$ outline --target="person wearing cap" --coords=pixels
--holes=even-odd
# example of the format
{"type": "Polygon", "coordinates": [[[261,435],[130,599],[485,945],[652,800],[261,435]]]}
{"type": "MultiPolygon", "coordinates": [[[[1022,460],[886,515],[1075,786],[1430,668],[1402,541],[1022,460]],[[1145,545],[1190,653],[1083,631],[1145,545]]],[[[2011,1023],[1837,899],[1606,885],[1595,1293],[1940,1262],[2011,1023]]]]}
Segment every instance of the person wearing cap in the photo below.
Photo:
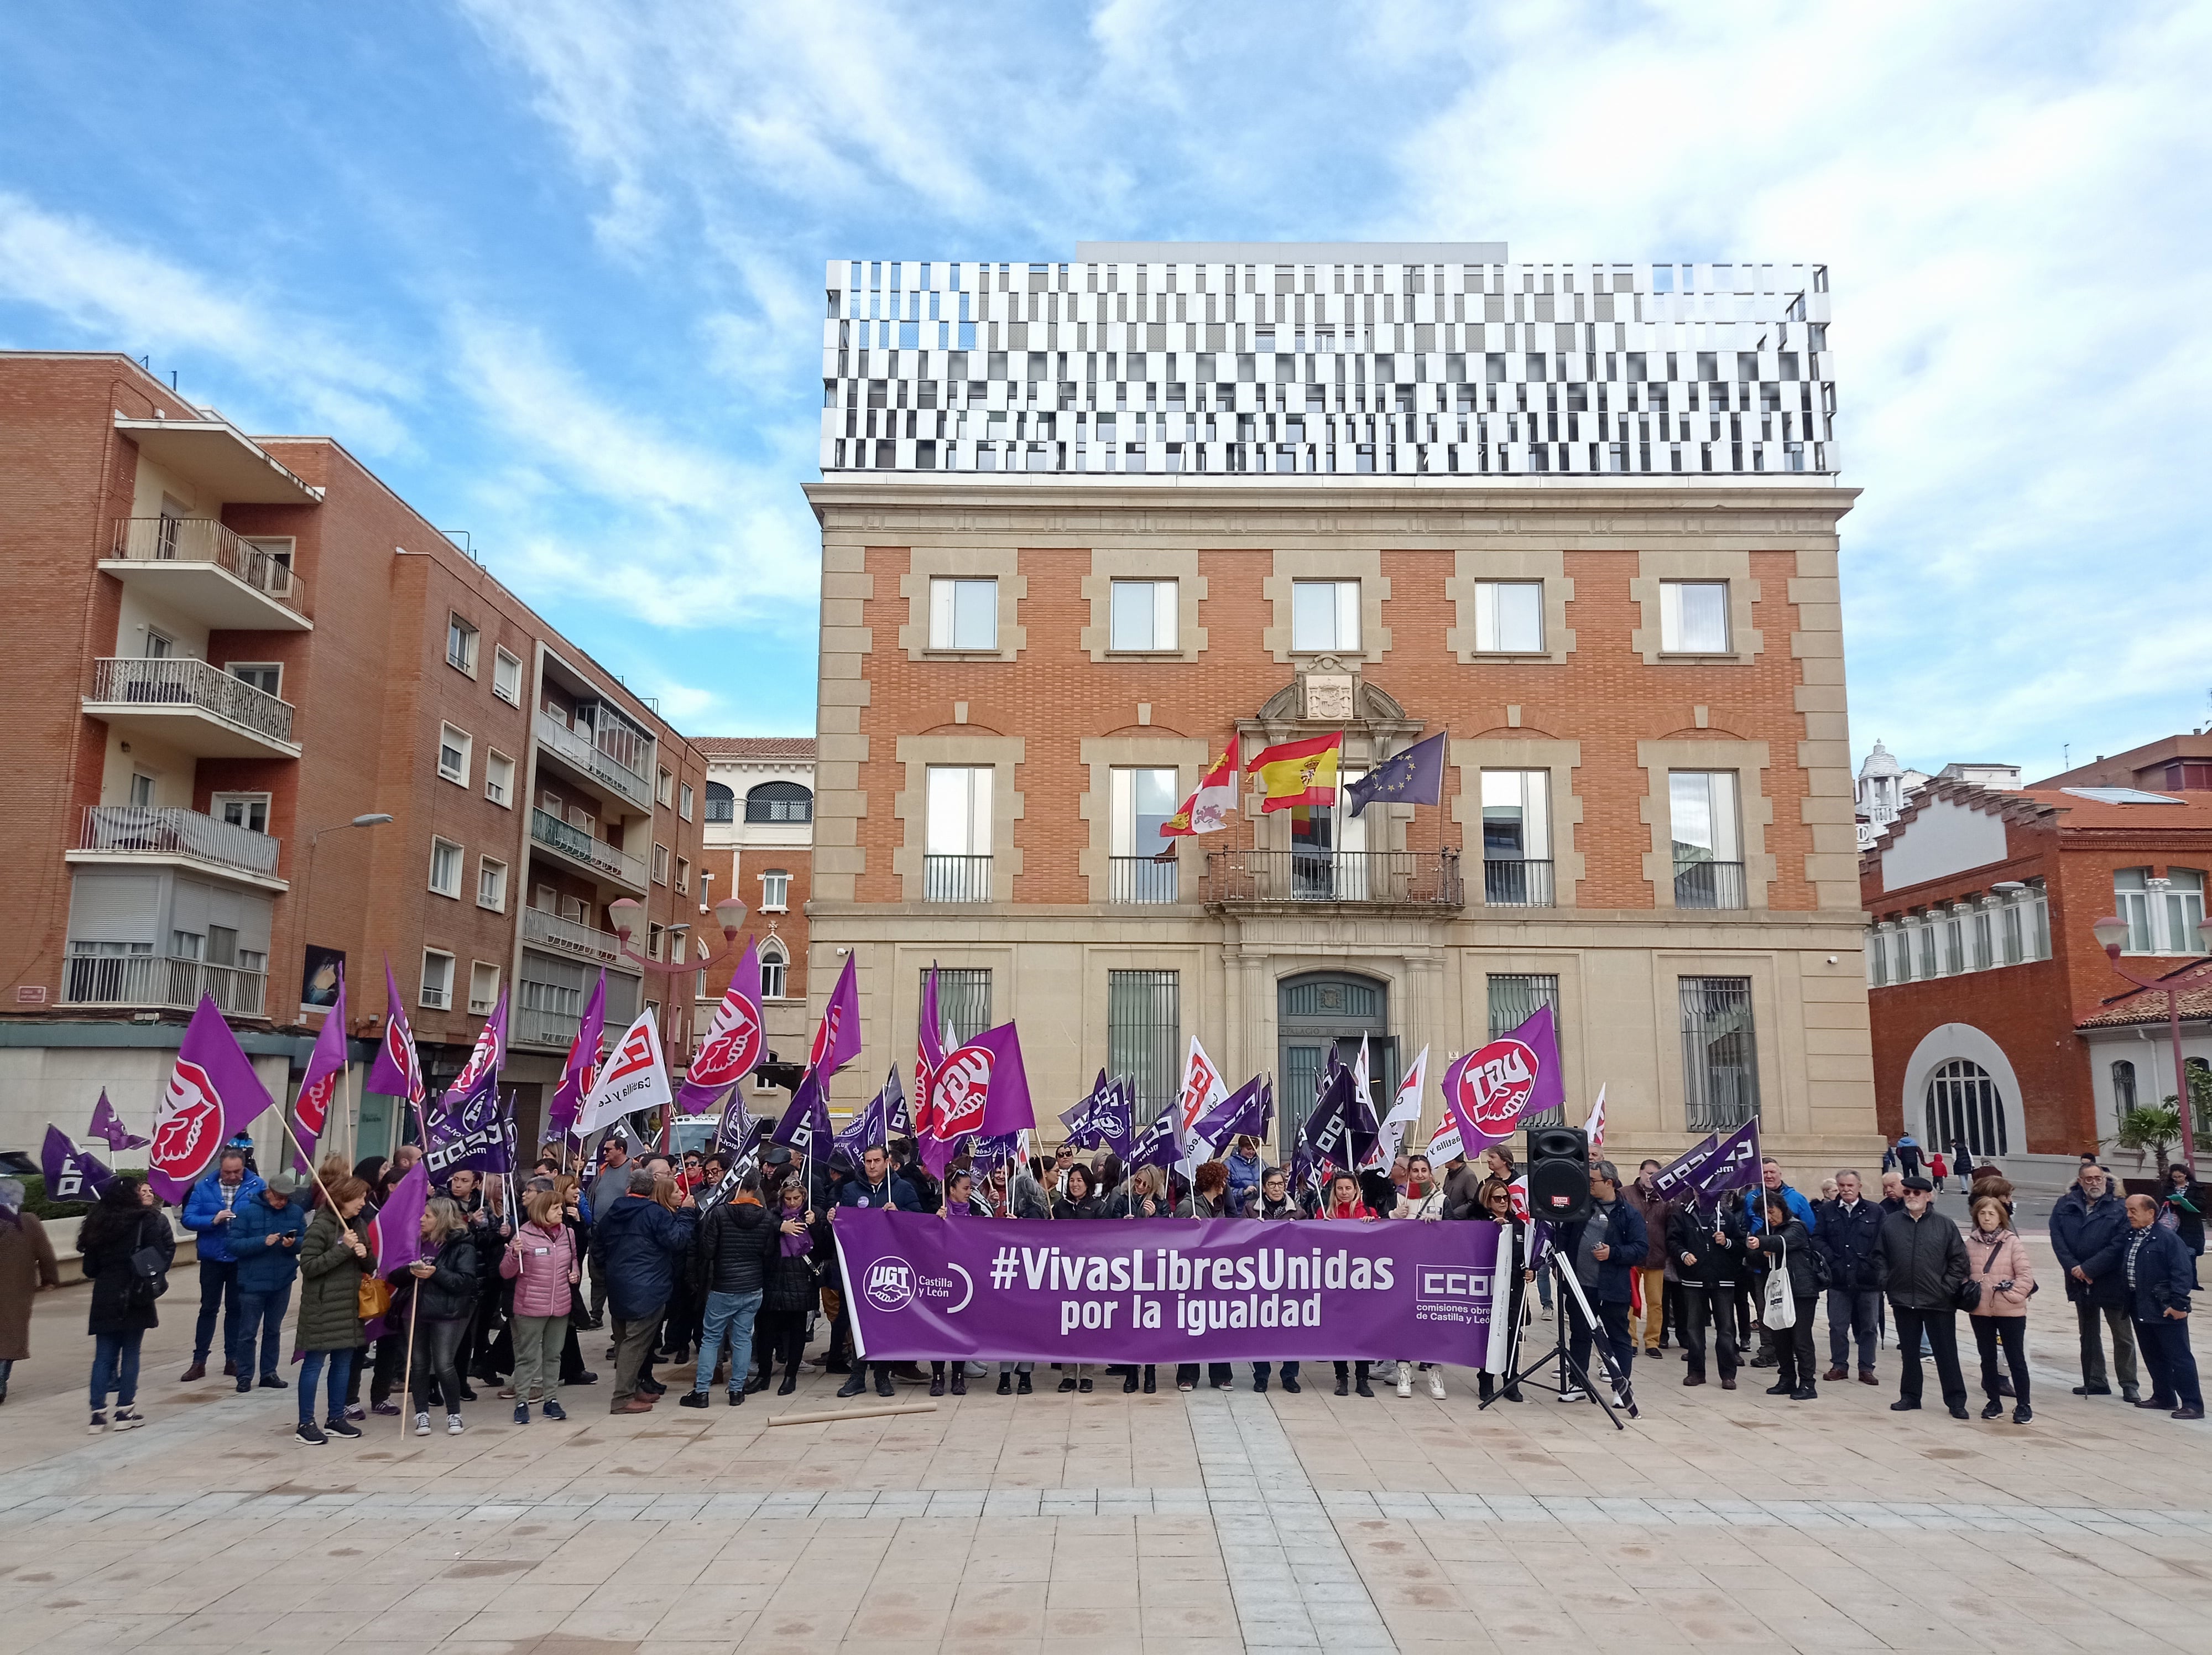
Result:
{"type": "Polygon", "coordinates": [[[1896,1321],[1900,1355],[1900,1395],[1892,1411],[1911,1411],[1921,1408],[1923,1380],[1921,1354],[1923,1332],[1933,1354],[1945,1403],[1954,1419],[1967,1419],[1967,1393],[1957,1348],[1957,1296],[1971,1271],[1965,1241],[1955,1222],[1933,1210],[1933,1183],[1917,1171],[1902,1178],[1904,1208],[1884,1218],[1873,1257],[1875,1286],[1886,1294],[1896,1321]]]}
{"type": "Polygon", "coordinates": [[[236,1390],[242,1394],[253,1388],[257,1372],[261,1388],[289,1389],[278,1371],[286,1355],[280,1338],[298,1271],[299,1249],[309,1217],[305,1202],[297,1197],[303,1180],[293,1171],[279,1171],[238,1206],[226,1238],[234,1260],[240,1305],[240,1323],[234,1350],[236,1390]]]}

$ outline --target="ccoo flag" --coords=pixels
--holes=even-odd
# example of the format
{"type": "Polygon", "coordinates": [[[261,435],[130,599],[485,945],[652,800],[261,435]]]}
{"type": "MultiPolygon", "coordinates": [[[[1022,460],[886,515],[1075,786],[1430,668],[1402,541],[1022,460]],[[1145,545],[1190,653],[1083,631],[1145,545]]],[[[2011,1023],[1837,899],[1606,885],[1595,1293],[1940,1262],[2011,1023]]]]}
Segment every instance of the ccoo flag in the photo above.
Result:
{"type": "Polygon", "coordinates": [[[780,1123],[769,1135],[769,1141],[785,1145],[803,1157],[830,1153],[835,1134],[818,1070],[806,1069],[780,1123]]]}
{"type": "Polygon", "coordinates": [[[46,1199],[57,1203],[95,1201],[103,1194],[113,1176],[110,1169],[89,1153],[79,1148],[58,1126],[49,1125],[42,1147],[40,1160],[46,1199]]]}
{"type": "Polygon", "coordinates": [[[274,1104],[272,1097],[258,1078],[212,999],[204,994],[187,1029],[155,1118],[149,1159],[149,1182],[159,1200],[173,1202],[181,1199],[190,1185],[214,1168],[222,1146],[274,1104]]]}
{"type": "Polygon", "coordinates": [[[1200,1117],[1189,1129],[1190,1141],[1211,1155],[1218,1156],[1224,1147],[1240,1136],[1261,1137],[1266,1129],[1269,1100],[1262,1079],[1255,1075],[1200,1117]]]}
{"type": "Polygon", "coordinates": [[[609,1057],[580,1114],[575,1131],[585,1135],[627,1114],[669,1105],[672,1094],[653,1007],[649,1007],[635,1019],[609,1057]]]}
{"type": "Polygon", "coordinates": [[[681,1113],[700,1113],[716,1106],[726,1093],[759,1063],[764,1046],[763,1014],[759,998],[761,980],[757,943],[750,938],[728,987],[690,1064],[687,1076],[677,1092],[677,1107],[681,1113]]]}

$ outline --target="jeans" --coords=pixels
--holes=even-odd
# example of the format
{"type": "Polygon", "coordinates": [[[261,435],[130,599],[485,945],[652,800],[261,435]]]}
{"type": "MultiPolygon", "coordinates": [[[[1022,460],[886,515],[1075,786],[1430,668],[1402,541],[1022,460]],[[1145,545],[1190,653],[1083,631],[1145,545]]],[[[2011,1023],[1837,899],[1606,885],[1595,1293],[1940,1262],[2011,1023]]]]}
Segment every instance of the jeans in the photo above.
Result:
{"type": "MultiPolygon", "coordinates": [[[[1273,1365],[1267,1362],[1256,1362],[1252,1365],[1253,1376],[1256,1385],[1263,1387],[1269,1382],[1273,1372],[1273,1365]]],[[[1286,1381],[1295,1381],[1298,1376],[1299,1364],[1296,1361],[1288,1361],[1280,1365],[1280,1377],[1286,1381]]]]}
{"type": "Polygon", "coordinates": [[[1666,1330],[1667,1284],[1662,1266],[1641,1267],[1644,1311],[1640,1328],[1643,1346],[1647,1351],[1656,1352],[1666,1330]]]}
{"type": "Polygon", "coordinates": [[[314,1424],[317,1384],[327,1361],[328,1419],[335,1421],[343,1418],[349,1379],[359,1353],[353,1348],[327,1352],[314,1350],[304,1352],[297,1392],[298,1422],[303,1426],[314,1424]]]}
{"type": "Polygon", "coordinates": [[[204,1366],[209,1354],[218,1311],[223,1320],[223,1348],[227,1358],[234,1360],[234,1345],[238,1324],[236,1271],[235,1262],[200,1260],[198,1265],[201,1299],[194,1338],[192,1361],[195,1366],[204,1366]]]}
{"type": "MultiPolygon", "coordinates": [[[[1231,1364],[1224,1361],[1205,1364],[1206,1382],[1213,1388],[1226,1388],[1233,1384],[1233,1369],[1231,1364]]],[[[1195,1363],[1177,1365],[1175,1381],[1180,1386],[1185,1384],[1196,1385],[1200,1377],[1200,1365],[1195,1363]]],[[[1369,1365],[1362,1363],[1361,1367],[1364,1375],[1369,1365]]]]}
{"type": "Polygon", "coordinates": [[[611,1323],[616,1349],[616,1385],[610,1400],[610,1412],[617,1412],[639,1392],[641,1378],[646,1369],[653,1342],[659,1330],[663,1306],[654,1305],[634,1317],[614,1317],[611,1323]]]}
{"type": "Polygon", "coordinates": [[[457,1358],[470,1326],[468,1318],[417,1321],[409,1383],[415,1412],[428,1413],[429,1380],[435,1378],[445,1409],[450,1415],[459,1415],[461,1400],[461,1383],[457,1358]]]}
{"type": "Polygon", "coordinates": [[[1970,1317],[1980,1355],[1982,1386],[1987,1397],[1995,1402],[2001,1395],[1998,1355],[2000,1342],[2009,1370],[2016,1403],[2022,1408],[2029,1403],[2029,1379],[2026,1348],[2026,1316],[2006,1317],[1982,1316],[1970,1317]]]}
{"type": "Polygon", "coordinates": [[[518,1403],[526,1404],[533,1400],[550,1402],[557,1400],[563,1351],[569,1333],[568,1320],[566,1313],[556,1316],[515,1316],[511,1323],[514,1355],[513,1386],[518,1403]]]}
{"type": "MultiPolygon", "coordinates": [[[[1626,1301],[1607,1301],[1594,1304],[1606,1346],[1619,1372],[1619,1382],[1624,1389],[1627,1386],[1637,1348],[1629,1326],[1631,1305],[1626,1301]]],[[[1568,1314],[1571,1329],[1570,1343],[1573,1364],[1589,1374],[1591,1384],[1601,1383],[1605,1377],[1601,1366],[1591,1366],[1592,1336],[1577,1305],[1571,1305],[1568,1314]]]]}
{"type": "Polygon", "coordinates": [[[2136,1357],[2135,1331],[2137,1327],[2126,1306],[2099,1306],[2084,1299],[2074,1301],[2080,1337],[2081,1366],[2085,1386],[2108,1390],[2110,1386],[2099,1323],[2100,1319],[2111,1332],[2113,1348],[2112,1362],[2124,1398],[2132,1401],[2138,1397],[2140,1386],[2136,1357]]]}
{"type": "Polygon", "coordinates": [[[293,1284],[289,1281],[270,1293],[240,1293],[237,1330],[231,1351],[240,1379],[276,1375],[283,1361],[282,1326],[290,1302],[293,1284]],[[259,1361],[256,1366],[257,1345],[259,1361]]]}
{"type": "Polygon", "coordinates": [[[1892,1308],[1898,1329],[1901,1365],[1900,1400],[1919,1404],[1923,1396],[1922,1341],[1924,1336],[1932,1353],[1944,1402],[1951,1409],[1965,1408],[1967,1394],[1955,1340],[1957,1312],[1953,1308],[1917,1309],[1893,1302],[1892,1308]]]}
{"type": "Polygon", "coordinates": [[[707,1394],[722,1348],[726,1337],[729,1351],[730,1368],[729,1390],[742,1390],[750,1370],[755,1322],[764,1297],[763,1290],[746,1293],[709,1292],[706,1299],[703,1325],[693,1388],[695,1394],[707,1394]]]}
{"type": "Polygon", "coordinates": [[[135,1399],[144,1329],[134,1329],[120,1333],[95,1334],[95,1348],[90,1382],[91,1409],[97,1413],[105,1408],[109,1390],[114,1390],[118,1406],[129,1407],[135,1399]]]}
{"type": "Polygon", "coordinates": [[[2151,1373],[2153,1389],[2150,1401],[2165,1405],[2202,1409],[2203,1402],[2197,1366],[2189,1342],[2187,1322],[2163,1317],[2155,1322],[2136,1322],[2133,1329],[2151,1373]]]}
{"type": "Polygon", "coordinates": [[[1772,1338],[1778,1360],[1778,1383],[1786,1384],[1794,1390],[1813,1389],[1816,1378],[1813,1320],[1817,1299],[1812,1295],[1793,1297],[1795,1321],[1791,1328],[1772,1329],[1772,1338]]]}
{"type": "Polygon", "coordinates": [[[1733,1378],[1740,1363],[1732,1299],[1735,1290],[1731,1284],[1711,1288],[1686,1282],[1681,1283],[1682,1312],[1678,1329],[1687,1353],[1687,1378],[1704,1378],[1706,1370],[1705,1325],[1710,1317],[1714,1327],[1716,1351],[1720,1373],[1724,1379],[1733,1378]]]}
{"type": "Polygon", "coordinates": [[[1851,1289],[1831,1287],[1826,1293],[1831,1367],[1841,1369],[1850,1367],[1850,1348],[1855,1337],[1858,1352],[1857,1369],[1862,1372],[1871,1372],[1875,1366],[1878,1336],[1878,1314],[1881,1295],[1875,1289],[1851,1289]]]}

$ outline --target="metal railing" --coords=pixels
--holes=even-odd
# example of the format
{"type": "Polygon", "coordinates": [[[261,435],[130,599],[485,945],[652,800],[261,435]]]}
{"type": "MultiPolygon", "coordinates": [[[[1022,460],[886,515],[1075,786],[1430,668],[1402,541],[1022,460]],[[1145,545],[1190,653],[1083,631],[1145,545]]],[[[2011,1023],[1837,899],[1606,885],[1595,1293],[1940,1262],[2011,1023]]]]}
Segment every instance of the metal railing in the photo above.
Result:
{"type": "Polygon", "coordinates": [[[532,840],[617,879],[642,890],[647,884],[644,861],[566,822],[542,808],[532,807],[531,830],[532,840]]]}
{"type": "Polygon", "coordinates": [[[268,877],[276,876],[279,840],[199,812],[181,808],[134,806],[94,806],[85,808],[77,849],[107,853],[179,855],[268,877]]]}
{"type": "Polygon", "coordinates": [[[62,999],[66,1004],[187,1010],[196,1007],[204,994],[212,998],[220,1011],[230,1015],[257,1018],[264,1015],[267,972],[147,953],[124,955],[71,955],[65,958],[62,999]]]}
{"type": "Polygon", "coordinates": [[[1530,906],[1548,907],[1555,905],[1553,861],[1486,860],[1484,864],[1485,904],[1492,906],[1530,906]]]}
{"type": "Polygon", "coordinates": [[[534,727],[538,739],[568,764],[610,786],[630,801],[650,810],[654,803],[651,782],[605,748],[603,740],[572,729],[542,709],[536,715],[534,727]]]}
{"type": "Polygon", "coordinates": [[[1743,910],[1746,906],[1745,865],[1740,861],[1677,861],[1674,874],[1674,897],[1677,909],[1743,910]]]}
{"type": "Polygon", "coordinates": [[[194,708],[264,739],[290,745],[295,709],[291,705],[201,660],[185,657],[103,658],[95,661],[94,684],[89,700],[94,703],[194,708]]]}
{"type": "Polygon", "coordinates": [[[981,903],[991,900],[991,855],[925,855],[923,867],[923,901],[933,903],[981,903]]]}
{"type": "Polygon", "coordinates": [[[1151,857],[1116,856],[1110,858],[1109,901],[1116,904],[1173,904],[1179,899],[1179,867],[1176,859],[1158,860],[1151,857]]]}
{"type": "Polygon", "coordinates": [[[522,910],[523,941],[605,964],[619,961],[619,939],[615,935],[535,907],[522,910]]]}
{"type": "Polygon", "coordinates": [[[1464,890],[1457,851],[1312,851],[1231,850],[1208,853],[1203,899],[1211,905],[1298,902],[1346,902],[1375,905],[1458,908],[1464,904],[1464,890]]]}
{"type": "Polygon", "coordinates": [[[242,538],[214,519],[131,518],[118,522],[112,558],[125,562],[206,563],[223,570],[252,589],[305,618],[307,598],[306,584],[287,563],[242,538]]]}

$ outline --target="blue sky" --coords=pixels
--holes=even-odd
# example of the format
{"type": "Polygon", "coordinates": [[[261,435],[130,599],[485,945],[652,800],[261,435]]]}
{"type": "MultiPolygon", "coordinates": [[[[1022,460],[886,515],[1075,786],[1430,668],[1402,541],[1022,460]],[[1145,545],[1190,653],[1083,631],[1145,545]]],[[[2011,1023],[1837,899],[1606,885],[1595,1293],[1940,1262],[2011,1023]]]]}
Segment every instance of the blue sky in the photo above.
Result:
{"type": "Polygon", "coordinates": [[[696,733],[811,730],[816,545],[799,485],[814,473],[820,265],[830,255],[1012,259],[1071,255],[1077,239],[1506,239],[1515,258],[1820,259],[1832,270],[1845,481],[1867,491],[1844,530],[1854,748],[1881,737],[1908,764],[2012,758],[2033,773],[2212,719],[2212,580],[2203,390],[2210,369],[2212,5],[1590,3],[1244,7],[1127,0],[1083,7],[470,0],[358,9],[268,3],[177,8],[82,1],[0,11],[0,347],[124,349],[253,430],[334,434],[440,525],[466,529],[494,570],[696,733]]]}

